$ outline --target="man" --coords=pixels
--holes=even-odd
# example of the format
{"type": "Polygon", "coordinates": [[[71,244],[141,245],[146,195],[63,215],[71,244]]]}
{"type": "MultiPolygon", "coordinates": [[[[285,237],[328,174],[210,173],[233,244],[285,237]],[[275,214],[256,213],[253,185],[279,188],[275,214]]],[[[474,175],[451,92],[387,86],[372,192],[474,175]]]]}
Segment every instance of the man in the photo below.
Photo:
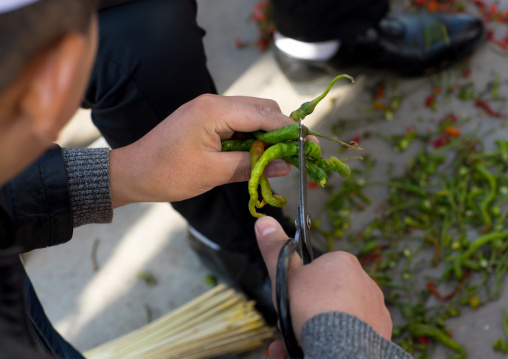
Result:
{"type": "MultiPolygon", "coordinates": [[[[216,93],[215,86],[206,66],[206,55],[201,41],[205,33],[196,22],[196,0],[102,0],[99,16],[100,30],[99,52],[85,96],[84,106],[91,109],[93,121],[112,148],[127,145],[140,138],[181,105],[204,93],[216,93]]],[[[477,47],[484,33],[483,25],[476,17],[462,15],[447,16],[442,14],[388,15],[388,0],[362,0],[353,2],[333,0],[274,0],[274,18],[277,31],[274,52],[283,72],[292,80],[304,80],[326,72],[371,71],[419,75],[430,69],[459,60],[477,47]]],[[[189,243],[206,265],[223,278],[239,287],[251,298],[257,302],[257,306],[271,323],[275,322],[275,312],[272,305],[269,278],[257,245],[253,229],[255,220],[250,214],[246,205],[249,199],[247,183],[232,183],[216,187],[201,195],[171,204],[189,223],[189,243]]],[[[294,235],[294,226],[283,216],[282,209],[266,206],[266,213],[276,219],[290,236],[294,235]]]]}
{"type": "MultiPolygon", "coordinates": [[[[276,102],[254,98],[203,95],[181,106],[151,131],[133,144],[110,151],[106,149],[61,149],[51,144],[64,124],[70,119],[81,100],[94,59],[97,40],[97,25],[94,3],[89,0],[3,0],[0,4],[0,42],[5,54],[0,59],[0,186],[0,287],[0,358],[84,358],[55,331],[46,316],[18,257],[20,252],[62,243],[71,239],[73,227],[89,223],[102,223],[111,221],[113,208],[141,201],[178,201],[205,193],[216,186],[248,179],[250,173],[249,154],[240,152],[221,152],[221,141],[230,138],[237,131],[273,130],[294,122],[281,114],[276,102]]],[[[321,331],[333,328],[345,338],[338,347],[335,338],[327,338],[328,353],[369,353],[370,357],[409,356],[403,350],[390,342],[391,321],[379,289],[350,255],[337,253],[328,255],[301,270],[294,272],[292,294],[296,332],[308,357],[322,357],[323,345],[315,346],[321,331]],[[337,291],[337,282],[316,282],[316,273],[331,270],[346,274],[341,285],[357,283],[346,291],[337,291]],[[301,289],[316,286],[315,290],[299,299],[301,289]],[[350,346],[351,340],[361,345],[350,346]],[[298,290],[299,297],[294,296],[294,289],[298,290]],[[320,296],[316,299],[312,298],[314,292],[320,296]]],[[[281,238],[285,236],[279,224],[268,218],[256,224],[258,236],[272,274],[274,261],[281,238]]],[[[286,164],[278,162],[265,172],[269,176],[285,175],[290,171],[286,164]]],[[[271,348],[275,357],[281,354],[279,342],[271,348]]]]}

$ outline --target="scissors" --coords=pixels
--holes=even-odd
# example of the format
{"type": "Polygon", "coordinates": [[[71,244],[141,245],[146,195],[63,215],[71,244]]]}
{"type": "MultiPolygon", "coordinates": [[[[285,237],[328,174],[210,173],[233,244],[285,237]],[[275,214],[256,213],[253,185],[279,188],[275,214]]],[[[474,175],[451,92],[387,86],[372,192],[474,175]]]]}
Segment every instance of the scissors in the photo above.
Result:
{"type": "Polygon", "coordinates": [[[301,119],[299,116],[299,136],[298,140],[299,148],[299,203],[296,221],[296,232],[294,238],[289,238],[279,253],[276,272],[276,294],[279,322],[287,353],[290,359],[298,359],[303,358],[303,352],[297,342],[295,334],[293,330],[290,309],[288,285],[288,273],[290,260],[295,251],[299,254],[304,264],[310,263],[313,259],[313,255],[312,246],[310,240],[310,227],[311,223],[309,215],[307,213],[307,179],[305,145],[305,140],[303,137],[301,119]]]}

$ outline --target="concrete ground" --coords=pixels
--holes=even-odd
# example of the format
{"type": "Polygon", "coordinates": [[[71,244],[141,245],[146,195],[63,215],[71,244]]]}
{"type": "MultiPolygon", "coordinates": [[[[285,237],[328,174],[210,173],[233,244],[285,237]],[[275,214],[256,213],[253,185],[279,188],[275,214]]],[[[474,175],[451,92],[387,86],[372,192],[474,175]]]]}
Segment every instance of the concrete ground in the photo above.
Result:
{"type": "MultiPolygon", "coordinates": [[[[56,247],[34,251],[26,255],[26,267],[49,317],[61,334],[80,350],[86,350],[130,331],[146,323],[147,307],[155,319],[209,289],[204,279],[208,273],[186,243],[186,222],[166,203],[151,204],[143,203],[116,209],[112,225],[90,225],[76,229],[72,241],[56,247]],[[154,287],[136,278],[141,272],[151,273],[158,282],[154,287]]],[[[261,54],[255,47],[235,48],[235,38],[254,41],[256,37],[255,26],[247,20],[257,0],[199,0],[199,14],[198,21],[207,32],[205,43],[210,69],[221,94],[264,97],[276,100],[284,113],[288,114],[303,102],[313,98],[323,90],[331,78],[325,77],[303,84],[290,83],[279,70],[270,51],[261,54]]],[[[435,123],[441,115],[451,111],[471,115],[486,126],[498,129],[497,136],[506,137],[508,130],[498,125],[500,121],[484,116],[476,109],[453,100],[434,113],[421,104],[430,90],[429,79],[387,79],[397,85],[397,90],[407,94],[392,122],[386,121],[381,113],[363,113],[364,109],[372,104],[372,89],[383,77],[359,76],[355,85],[337,85],[328,96],[334,101],[325,101],[306,122],[309,127],[327,133],[332,125],[339,119],[349,122],[342,139],[349,139],[361,131],[377,131],[387,134],[398,133],[421,118],[435,123]]],[[[498,318],[499,305],[490,305],[462,317],[455,325],[456,338],[466,343],[470,358],[498,358],[491,350],[492,343],[502,332],[498,318]]],[[[506,59],[496,54],[491,45],[485,44],[471,57],[472,79],[479,89],[497,73],[505,79],[506,59]]],[[[58,140],[61,144],[73,147],[104,144],[91,123],[88,111],[80,111],[58,140]]],[[[297,197],[295,175],[291,174],[289,183],[286,179],[272,180],[273,187],[290,200],[286,212],[291,216],[296,213],[297,197]]],[[[392,152],[373,141],[361,143],[363,147],[382,163],[391,160],[392,152]]],[[[315,190],[310,197],[310,212],[317,214],[326,196],[324,192],[315,190]]],[[[264,348],[244,356],[251,358],[265,358],[264,348]]],[[[334,149],[323,143],[324,152],[331,154],[334,149]]],[[[447,358],[446,352],[436,352],[435,358],[447,358]]],[[[502,103],[497,110],[508,112],[502,103]]],[[[501,90],[507,96],[508,90],[505,85],[501,90]]],[[[507,294],[499,301],[506,303],[507,294]]],[[[499,28],[500,37],[504,28],[499,28]]]]}

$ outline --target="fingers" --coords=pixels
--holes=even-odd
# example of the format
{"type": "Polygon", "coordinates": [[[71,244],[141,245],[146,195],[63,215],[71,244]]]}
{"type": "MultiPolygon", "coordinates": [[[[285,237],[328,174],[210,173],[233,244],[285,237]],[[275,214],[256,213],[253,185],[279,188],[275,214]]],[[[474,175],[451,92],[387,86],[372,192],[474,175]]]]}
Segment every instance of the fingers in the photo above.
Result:
{"type": "MultiPolygon", "coordinates": [[[[255,230],[257,241],[271,280],[273,285],[275,281],[277,262],[280,250],[288,240],[288,238],[281,226],[274,218],[266,216],[258,219],[255,224],[255,230]]],[[[295,254],[291,260],[290,267],[290,272],[293,267],[301,265],[301,259],[295,254]]]]}
{"type": "MultiPolygon", "coordinates": [[[[250,154],[247,152],[234,151],[232,152],[219,152],[215,154],[214,159],[215,164],[213,167],[215,172],[220,175],[219,184],[247,181],[250,179],[251,173],[250,154]]],[[[267,177],[281,177],[290,174],[291,170],[291,166],[283,160],[274,160],[266,166],[264,173],[267,177]]]]}
{"type": "Polygon", "coordinates": [[[278,256],[281,249],[287,241],[289,239],[281,226],[274,218],[266,216],[258,219],[255,224],[255,232],[259,247],[269,274],[272,283],[274,282],[276,274],[276,268],[278,256]]]}
{"type": "Polygon", "coordinates": [[[287,355],[283,341],[279,340],[276,340],[270,344],[268,349],[270,357],[274,359],[287,359],[287,355]]]}
{"type": "Polygon", "coordinates": [[[295,123],[292,119],[282,114],[278,104],[272,100],[249,97],[243,97],[237,96],[231,97],[211,95],[203,95],[196,99],[194,105],[206,110],[215,127],[213,130],[220,135],[222,140],[230,137],[235,131],[240,132],[252,132],[258,130],[270,131],[295,123]]]}
{"type": "Polygon", "coordinates": [[[319,140],[316,136],[312,135],[310,135],[306,137],[306,140],[314,142],[319,145],[320,141],[319,140]]]}
{"type": "Polygon", "coordinates": [[[269,163],[265,168],[264,172],[265,176],[269,178],[280,177],[288,175],[291,171],[291,166],[285,161],[281,159],[277,159],[269,163]]]}

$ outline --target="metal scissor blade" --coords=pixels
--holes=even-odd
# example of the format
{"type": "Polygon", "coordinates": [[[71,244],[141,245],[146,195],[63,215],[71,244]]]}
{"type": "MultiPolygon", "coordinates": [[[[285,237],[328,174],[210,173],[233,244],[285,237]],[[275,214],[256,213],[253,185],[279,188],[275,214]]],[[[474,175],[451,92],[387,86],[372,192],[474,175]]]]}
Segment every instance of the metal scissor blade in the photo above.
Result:
{"type": "Polygon", "coordinates": [[[310,241],[310,218],[307,212],[307,164],[305,146],[305,140],[303,136],[303,132],[301,120],[299,116],[299,137],[298,141],[299,145],[299,202],[297,218],[297,232],[300,232],[300,236],[295,236],[295,240],[303,242],[300,243],[302,250],[302,258],[305,264],[313,260],[312,247],[310,241]]]}

